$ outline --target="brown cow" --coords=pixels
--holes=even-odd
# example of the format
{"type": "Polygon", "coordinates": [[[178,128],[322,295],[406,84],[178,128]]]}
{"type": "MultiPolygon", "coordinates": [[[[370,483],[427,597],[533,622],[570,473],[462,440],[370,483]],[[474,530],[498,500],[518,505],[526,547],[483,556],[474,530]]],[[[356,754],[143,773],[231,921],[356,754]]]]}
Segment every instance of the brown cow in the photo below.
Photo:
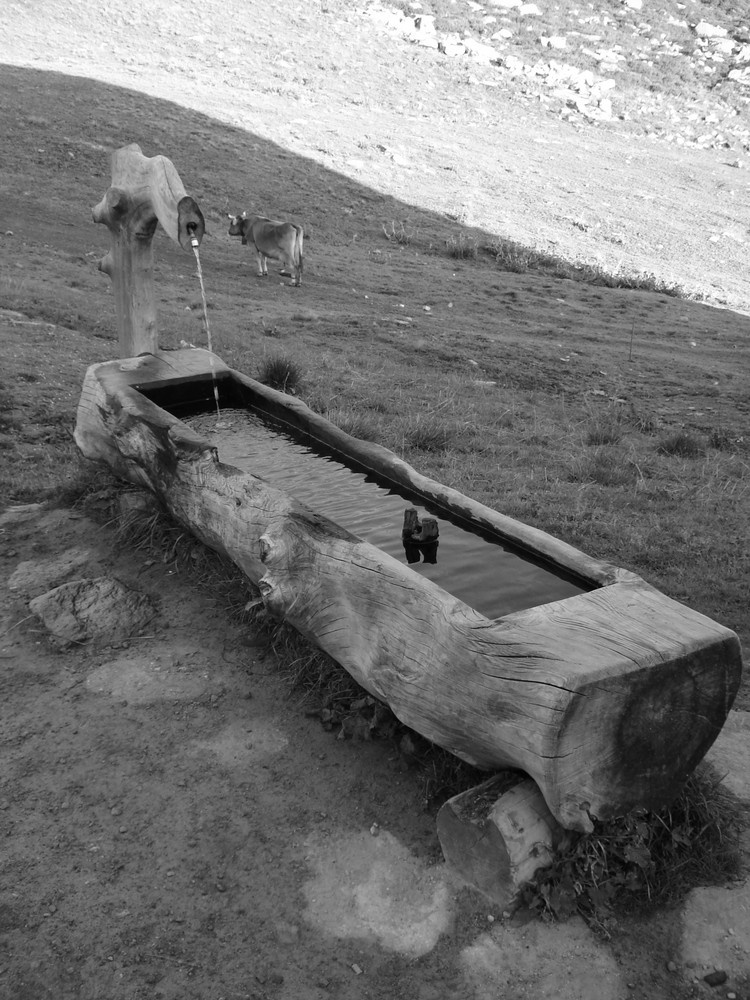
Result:
{"type": "Polygon", "coordinates": [[[267,277],[267,258],[271,258],[282,262],[284,269],[281,273],[292,275],[292,285],[300,286],[303,267],[303,228],[293,223],[276,221],[260,216],[249,216],[244,212],[238,216],[229,215],[230,223],[228,231],[230,235],[241,235],[243,244],[252,244],[257,252],[258,276],[267,277]]]}

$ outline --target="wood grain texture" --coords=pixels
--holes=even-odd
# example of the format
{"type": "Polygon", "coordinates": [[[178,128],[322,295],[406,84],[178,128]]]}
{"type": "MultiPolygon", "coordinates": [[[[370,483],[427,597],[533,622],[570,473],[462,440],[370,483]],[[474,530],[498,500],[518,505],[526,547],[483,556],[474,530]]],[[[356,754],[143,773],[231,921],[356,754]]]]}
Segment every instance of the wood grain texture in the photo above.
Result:
{"type": "Polygon", "coordinates": [[[558,851],[570,842],[572,836],[559,825],[551,814],[537,785],[523,774],[505,772],[446,801],[437,814],[437,832],[446,861],[464,880],[478,889],[497,905],[504,908],[512,905],[523,885],[530,881],[537,871],[552,864],[558,851]]]}
{"type": "Polygon", "coordinates": [[[185,250],[192,252],[191,239],[202,240],[205,226],[202,214],[193,199],[188,196],[173,164],[164,156],[145,157],[136,143],[114,151],[112,155],[112,185],[91,212],[94,222],[106,225],[111,233],[111,249],[99,263],[100,270],[108,274],[113,281],[121,356],[126,357],[158,350],[158,340],[153,275],[152,238],[158,224],[185,250]]]}
{"type": "MultiPolygon", "coordinates": [[[[534,778],[555,820],[568,829],[590,830],[592,816],[605,819],[638,807],[655,808],[671,800],[721,730],[740,681],[741,657],[735,633],[663,595],[632,573],[595,561],[556,540],[490,512],[529,543],[543,535],[543,549],[568,566],[591,567],[590,585],[611,581],[587,593],[491,621],[399,562],[256,477],[220,463],[214,449],[182,423],[133,389],[131,385],[158,383],[154,373],[179,370],[181,353],[193,378],[198,352],[164,352],[132,369],[127,361],[95,366],[87,373],[79,407],[75,439],[85,457],[106,462],[118,475],[155,491],[175,517],[211,547],[225,553],[259,586],[266,607],[330,653],[369,692],[387,703],[402,722],[470,763],[489,770],[518,768],[534,778]]],[[[415,484],[423,477],[376,445],[378,463],[385,457],[415,484]]],[[[253,381],[223,368],[222,377],[248,390],[253,381]]],[[[465,512],[481,507],[457,494],[465,512]]],[[[287,397],[295,420],[302,412],[297,401],[287,397]]],[[[361,457],[369,445],[354,441],[353,448],[361,457]]],[[[264,386],[257,399],[269,399],[264,386]]]]}

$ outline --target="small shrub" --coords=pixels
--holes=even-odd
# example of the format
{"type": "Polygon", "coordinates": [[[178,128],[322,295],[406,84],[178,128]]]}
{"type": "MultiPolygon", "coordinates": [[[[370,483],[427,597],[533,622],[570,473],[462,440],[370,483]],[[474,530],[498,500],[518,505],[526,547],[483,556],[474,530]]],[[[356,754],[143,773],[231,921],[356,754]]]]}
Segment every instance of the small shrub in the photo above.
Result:
{"type": "Polygon", "coordinates": [[[441,452],[447,450],[449,442],[449,432],[444,421],[431,417],[422,418],[418,416],[412,426],[404,430],[404,443],[412,448],[429,452],[441,452]]]}
{"type": "Polygon", "coordinates": [[[632,483],[637,479],[638,471],[635,465],[624,457],[622,452],[604,447],[599,447],[593,454],[585,455],[574,461],[569,473],[569,482],[590,482],[605,486],[624,486],[632,483]]]}
{"type": "Polygon", "coordinates": [[[708,439],[709,446],[717,450],[724,451],[733,450],[736,443],[728,431],[723,428],[717,428],[710,432],[708,439]]]}
{"type": "Polygon", "coordinates": [[[485,250],[494,257],[496,264],[505,270],[514,273],[526,273],[533,265],[533,256],[530,250],[510,241],[498,241],[488,245],[485,250]]]}
{"type": "Polygon", "coordinates": [[[302,372],[300,366],[293,360],[283,355],[276,355],[264,359],[261,363],[258,374],[258,380],[270,387],[295,396],[302,380],[302,372]]]}
{"type": "Polygon", "coordinates": [[[391,221],[390,225],[382,224],[384,234],[389,241],[401,245],[409,245],[416,234],[416,230],[410,228],[402,221],[391,221]]]}
{"type": "Polygon", "coordinates": [[[616,444],[621,440],[622,434],[622,428],[618,421],[606,418],[600,421],[596,421],[589,429],[586,439],[587,445],[601,445],[616,444]]]}
{"type": "Polygon", "coordinates": [[[652,273],[641,273],[635,274],[620,270],[609,272],[596,263],[574,262],[506,240],[496,240],[484,246],[484,251],[493,257],[497,265],[510,272],[519,273],[538,271],[555,278],[568,279],[604,287],[655,292],[675,297],[687,297],[682,286],[667,283],[652,273]]]}
{"type": "Polygon", "coordinates": [[[368,414],[355,412],[350,410],[327,411],[327,418],[346,433],[356,438],[376,442],[382,438],[382,429],[380,423],[368,414]]]}
{"type": "Polygon", "coordinates": [[[562,852],[550,868],[540,871],[532,882],[522,890],[521,903],[544,919],[561,920],[578,913],[593,927],[608,936],[617,923],[616,912],[643,911],[678,901],[693,887],[719,884],[739,873],[741,865],[736,809],[720,787],[720,781],[707,773],[696,773],[689,778],[682,792],[670,806],[654,812],[639,810],[603,823],[595,822],[593,832],[582,836],[562,852]]]}
{"type": "Polygon", "coordinates": [[[657,420],[649,414],[639,413],[631,402],[629,412],[626,419],[629,424],[640,433],[648,435],[654,434],[657,428],[657,420]]]}
{"type": "Polygon", "coordinates": [[[461,233],[456,237],[449,237],[445,242],[448,254],[455,259],[476,259],[478,256],[478,247],[475,239],[461,233]]]}
{"type": "Polygon", "coordinates": [[[701,441],[693,435],[685,431],[680,431],[663,438],[659,443],[657,451],[661,454],[676,456],[687,458],[694,458],[699,457],[704,454],[705,448],[701,441]]]}

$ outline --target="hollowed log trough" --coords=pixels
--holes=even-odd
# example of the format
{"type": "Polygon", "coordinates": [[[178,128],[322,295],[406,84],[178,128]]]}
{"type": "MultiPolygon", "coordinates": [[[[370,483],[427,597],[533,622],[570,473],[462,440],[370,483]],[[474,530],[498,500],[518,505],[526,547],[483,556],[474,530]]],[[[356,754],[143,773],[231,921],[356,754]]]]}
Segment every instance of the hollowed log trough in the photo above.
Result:
{"type": "Polygon", "coordinates": [[[633,572],[593,558],[546,533],[520,523],[426,477],[382,447],[350,437],[296,399],[262,385],[199,349],[155,353],[93,366],[86,373],[74,437],[84,457],[106,463],[118,476],[155,492],[172,515],[209,546],[227,555],[259,588],[266,607],[325,650],[405,724],[469,763],[490,772],[515,768],[534,779],[554,820],[569,831],[590,831],[593,818],[607,819],[637,808],[659,808],[672,799],[720,732],[739,686],[742,654],[734,632],[664,595],[633,572]],[[262,467],[254,475],[223,464],[215,448],[165,408],[213,406],[213,373],[224,405],[247,407],[349,465],[384,481],[584,582],[591,589],[577,596],[490,620],[393,558],[265,482],[262,467]]]}

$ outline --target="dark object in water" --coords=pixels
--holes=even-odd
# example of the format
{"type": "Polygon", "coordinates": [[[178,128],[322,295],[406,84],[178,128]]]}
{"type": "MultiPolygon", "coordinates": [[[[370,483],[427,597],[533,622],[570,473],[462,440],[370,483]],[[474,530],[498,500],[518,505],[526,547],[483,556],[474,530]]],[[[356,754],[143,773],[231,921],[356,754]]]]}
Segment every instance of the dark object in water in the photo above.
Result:
{"type": "Polygon", "coordinates": [[[404,513],[404,522],[402,532],[402,540],[408,564],[418,563],[421,557],[425,563],[437,564],[439,529],[437,519],[430,517],[425,517],[423,521],[419,521],[417,509],[412,507],[407,509],[404,513]]]}

